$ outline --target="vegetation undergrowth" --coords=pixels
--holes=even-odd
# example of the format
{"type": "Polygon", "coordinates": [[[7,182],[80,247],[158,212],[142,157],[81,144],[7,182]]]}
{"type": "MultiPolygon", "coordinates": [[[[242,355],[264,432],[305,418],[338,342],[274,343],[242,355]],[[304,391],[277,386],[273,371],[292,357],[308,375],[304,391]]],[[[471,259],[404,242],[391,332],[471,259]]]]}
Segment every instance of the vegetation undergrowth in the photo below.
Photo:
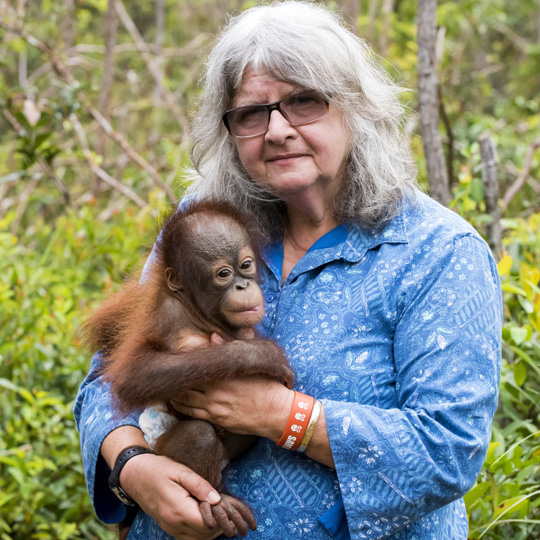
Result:
{"type": "MultiPolygon", "coordinates": [[[[124,3],[144,42],[150,46],[159,78],[123,23],[115,26],[111,0],[0,2],[0,100],[0,540],[112,540],[116,535],[96,519],[86,490],[72,409],[76,392],[88,369],[91,354],[82,350],[76,332],[87,313],[140,261],[155,232],[157,212],[181,179],[173,176],[187,161],[187,124],[200,88],[196,85],[210,43],[231,12],[254,5],[256,0],[142,0],[124,3]],[[106,31],[117,33],[114,47],[106,47],[106,31]],[[63,69],[51,69],[50,55],[61,65],[63,69]],[[168,193],[156,191],[161,178],[168,193]]],[[[451,207],[485,235],[492,218],[485,212],[479,137],[488,132],[496,148],[499,198],[503,203],[503,242],[499,268],[503,288],[504,319],[500,400],[486,463],[473,489],[466,496],[471,539],[530,540],[540,539],[540,288],[540,142],[540,125],[538,0],[438,0],[438,33],[441,130],[454,197],[451,207]],[[520,178],[520,190],[506,198],[520,178]]],[[[346,18],[370,42],[390,73],[410,89],[417,87],[417,1],[359,1],[346,18]]],[[[422,184],[428,182],[421,141],[417,92],[404,95],[412,114],[404,129],[410,134],[422,184]]],[[[332,9],[354,7],[355,1],[323,0],[332,9]]]]}
{"type": "MultiPolygon", "coordinates": [[[[59,217],[52,226],[39,218],[19,237],[9,233],[11,214],[0,222],[0,309],[0,411],[0,536],[1,540],[39,538],[70,539],[113,538],[112,533],[95,519],[83,478],[78,441],[72,411],[75,394],[89,366],[89,353],[82,350],[76,331],[92,307],[138,264],[155,230],[155,220],[149,211],[126,211],[107,221],[98,220],[98,207],[88,206],[77,215],[70,212],[59,217]]],[[[500,401],[486,463],[475,486],[465,497],[470,521],[470,538],[481,538],[526,540],[534,538],[540,522],[540,341],[540,213],[526,218],[505,221],[504,254],[499,263],[505,306],[500,401]]]]}
{"type": "Polygon", "coordinates": [[[89,367],[89,353],[83,350],[77,336],[77,329],[93,304],[102,298],[124,275],[132,270],[140,259],[145,237],[148,241],[156,223],[148,211],[126,211],[108,222],[99,221],[97,207],[87,206],[77,216],[71,212],[61,216],[51,226],[39,217],[18,237],[8,232],[14,214],[8,214],[0,223],[0,383],[0,539],[42,539],[63,540],[85,538],[111,539],[115,536],[94,518],[82,471],[78,437],[72,411],[75,395],[89,367]]]}

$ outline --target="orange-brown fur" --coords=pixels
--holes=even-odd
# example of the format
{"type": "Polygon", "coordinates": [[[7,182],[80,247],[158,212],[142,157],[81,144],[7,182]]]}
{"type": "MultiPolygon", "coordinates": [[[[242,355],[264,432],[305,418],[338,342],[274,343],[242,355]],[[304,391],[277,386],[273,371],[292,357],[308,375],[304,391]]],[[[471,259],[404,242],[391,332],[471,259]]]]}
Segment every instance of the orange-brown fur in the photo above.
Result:
{"type": "MultiPolygon", "coordinates": [[[[294,375],[281,349],[271,341],[257,338],[246,342],[239,339],[257,307],[247,312],[247,323],[234,312],[226,316],[223,308],[263,300],[252,265],[259,256],[253,242],[254,232],[245,230],[247,219],[223,203],[205,202],[192,204],[186,209],[177,212],[169,219],[156,243],[154,259],[145,281],[130,280],[120,291],[105,302],[87,321],[85,331],[87,341],[93,348],[102,348],[105,354],[104,377],[109,381],[119,409],[124,412],[168,401],[185,390],[218,380],[254,374],[262,374],[292,386],[294,375]],[[217,259],[233,270],[230,287],[220,286],[220,278],[208,272],[217,259]],[[176,347],[186,333],[199,333],[208,337],[207,344],[190,350],[176,347]],[[221,345],[210,345],[209,335],[218,332],[226,341],[221,345]],[[243,260],[239,253],[253,254],[243,260]]],[[[221,489],[221,470],[223,461],[233,457],[246,446],[240,439],[204,422],[180,416],[178,423],[158,440],[157,447],[160,452],[188,466],[210,481],[217,489],[221,489]]],[[[222,504],[212,508],[213,514],[226,533],[234,533],[232,522],[240,533],[248,533],[244,521],[254,528],[254,519],[247,506],[229,496],[222,504]],[[236,512],[226,505],[232,505],[242,515],[240,520],[236,512]]],[[[208,508],[201,506],[208,523],[212,521],[208,508]]],[[[262,318],[262,313],[255,315],[254,324],[262,318]]]]}

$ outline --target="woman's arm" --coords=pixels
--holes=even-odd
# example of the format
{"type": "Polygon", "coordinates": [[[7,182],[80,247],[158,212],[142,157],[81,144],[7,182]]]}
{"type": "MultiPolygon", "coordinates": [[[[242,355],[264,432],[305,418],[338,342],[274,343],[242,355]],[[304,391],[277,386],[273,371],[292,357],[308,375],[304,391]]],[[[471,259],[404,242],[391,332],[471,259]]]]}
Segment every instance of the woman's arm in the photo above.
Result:
{"type": "MultiPolygon", "coordinates": [[[[171,402],[178,411],[196,418],[217,424],[234,433],[255,435],[277,442],[281,437],[287,423],[293,402],[294,392],[278,382],[257,376],[243,378],[220,382],[183,393],[171,402]]],[[[333,468],[334,464],[327,432],[324,409],[322,406],[314,434],[305,452],[310,458],[333,468]]]]}
{"type": "MultiPolygon", "coordinates": [[[[387,409],[350,402],[323,400],[324,412],[313,439],[305,452],[312,459],[335,467],[341,486],[351,534],[358,538],[369,530],[385,537],[459,498],[470,489],[479,473],[489,444],[491,421],[496,408],[500,363],[501,299],[497,270],[485,244],[474,236],[464,235],[445,247],[442,257],[431,256],[415,278],[410,280],[408,294],[395,295],[400,306],[393,347],[396,377],[395,388],[397,407],[387,409]],[[381,523],[386,523],[384,532],[376,530],[381,523]]],[[[279,385],[254,379],[231,381],[185,393],[180,399],[182,412],[223,425],[231,431],[261,435],[275,441],[280,437],[290,412],[292,397],[288,390],[279,385]]]]}
{"type": "MultiPolygon", "coordinates": [[[[97,516],[106,523],[120,522],[125,517],[125,507],[109,489],[107,481],[112,467],[120,452],[130,446],[147,446],[137,423],[138,413],[121,419],[115,413],[112,406],[108,386],[103,383],[98,375],[100,359],[98,354],[93,359],[90,373],[83,383],[76,400],[75,415],[80,434],[83,462],[89,490],[97,516]]],[[[222,533],[219,529],[210,530],[203,524],[198,503],[191,495],[202,501],[213,503],[219,502],[219,496],[210,484],[187,468],[165,457],[151,454],[145,454],[131,458],[121,471],[120,485],[140,506],[147,513],[155,519],[165,531],[180,539],[189,540],[210,540],[222,533]]]]}
{"type": "MultiPolygon", "coordinates": [[[[445,244],[441,254],[429,253],[406,280],[408,292],[399,298],[393,346],[397,408],[385,409],[363,405],[324,400],[328,431],[351,536],[376,535],[385,538],[426,516],[425,524],[429,524],[431,511],[441,510],[434,519],[444,521],[444,507],[463,496],[473,485],[481,469],[489,445],[492,419],[496,409],[500,369],[502,306],[500,286],[496,266],[485,243],[471,235],[465,235],[445,244]]],[[[465,513],[464,505],[447,507],[447,512],[465,513]]],[[[463,514],[458,521],[466,522],[463,514]]]]}
{"type": "Polygon", "coordinates": [[[100,353],[96,353],[93,358],[90,371],[81,386],[77,395],[74,408],[75,419],[80,436],[81,452],[83,464],[88,490],[98,518],[106,523],[116,523],[125,518],[125,507],[121,502],[110,490],[107,483],[110,472],[110,468],[100,452],[103,441],[109,434],[122,426],[129,426],[138,427],[138,413],[123,417],[118,416],[114,411],[111,401],[111,397],[108,385],[104,384],[100,376],[100,371],[102,359],[100,353]]]}
{"type": "MultiPolygon", "coordinates": [[[[120,484],[127,494],[138,503],[141,509],[155,520],[164,531],[181,540],[209,540],[223,533],[220,528],[209,529],[203,522],[197,500],[206,501],[212,504],[219,502],[220,497],[210,484],[186,467],[165,457],[152,454],[141,454],[130,459],[123,468],[120,475],[120,484]]],[[[130,426],[119,428],[108,435],[103,442],[101,452],[111,468],[119,453],[125,448],[131,446],[147,446],[141,431],[130,426]]]]}

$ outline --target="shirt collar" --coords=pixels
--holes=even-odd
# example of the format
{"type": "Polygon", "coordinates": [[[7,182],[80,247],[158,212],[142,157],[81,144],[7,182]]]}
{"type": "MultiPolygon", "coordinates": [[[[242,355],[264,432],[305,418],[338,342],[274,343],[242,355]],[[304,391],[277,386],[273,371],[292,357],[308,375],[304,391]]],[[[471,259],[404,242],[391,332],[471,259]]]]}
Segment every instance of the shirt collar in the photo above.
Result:
{"type": "Polygon", "coordinates": [[[335,255],[349,262],[356,262],[360,261],[368,250],[373,249],[383,244],[395,244],[408,243],[409,239],[407,233],[404,214],[402,212],[395,217],[384,227],[377,229],[368,229],[356,224],[349,224],[349,233],[346,240],[342,246],[341,251],[335,255]]]}
{"type": "MultiPolygon", "coordinates": [[[[376,230],[364,228],[357,224],[346,224],[338,226],[317,241],[297,264],[288,277],[287,281],[291,280],[299,274],[335,260],[341,259],[351,263],[359,262],[364,256],[367,251],[387,243],[408,243],[408,238],[403,213],[399,213],[388,225],[376,230]]],[[[268,267],[280,282],[281,268],[283,260],[283,247],[281,241],[267,247],[262,255],[263,259],[268,267]]]]}

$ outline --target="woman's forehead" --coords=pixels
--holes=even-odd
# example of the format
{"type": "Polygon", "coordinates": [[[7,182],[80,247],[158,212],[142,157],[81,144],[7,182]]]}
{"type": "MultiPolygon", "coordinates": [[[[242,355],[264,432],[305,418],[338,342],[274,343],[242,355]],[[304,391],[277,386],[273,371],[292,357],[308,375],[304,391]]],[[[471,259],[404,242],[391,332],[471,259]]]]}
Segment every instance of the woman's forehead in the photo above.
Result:
{"type": "Polygon", "coordinates": [[[280,94],[280,98],[299,91],[304,88],[295,83],[278,79],[267,72],[249,67],[244,73],[241,80],[240,85],[233,97],[233,105],[236,107],[257,103],[266,102],[268,95],[278,93],[280,94]]]}

